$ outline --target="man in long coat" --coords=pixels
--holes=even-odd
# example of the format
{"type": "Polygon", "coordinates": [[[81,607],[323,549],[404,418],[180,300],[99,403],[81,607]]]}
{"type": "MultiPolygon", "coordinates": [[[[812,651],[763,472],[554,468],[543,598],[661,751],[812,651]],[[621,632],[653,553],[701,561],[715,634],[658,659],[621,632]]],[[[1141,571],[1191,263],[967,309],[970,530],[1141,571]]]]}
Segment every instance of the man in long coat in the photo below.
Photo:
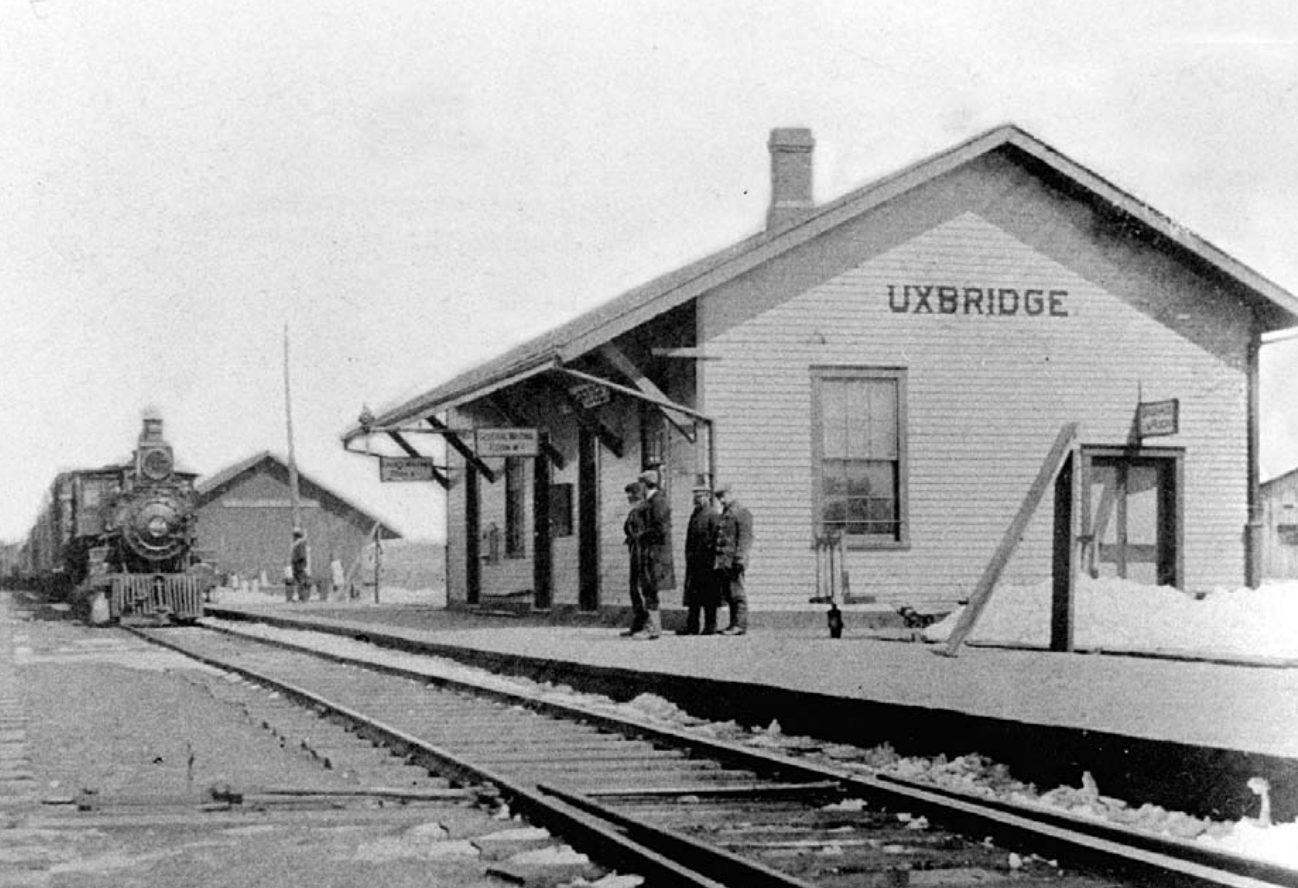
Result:
{"type": "Polygon", "coordinates": [[[728,485],[719,485],[715,491],[722,508],[717,534],[716,556],[714,563],[723,598],[729,606],[730,618],[728,627],[720,633],[726,635],[741,635],[746,634],[748,609],[744,581],[744,577],[753,540],[753,519],[750,511],[739,503],[728,485]]]}
{"type": "Polygon", "coordinates": [[[685,627],[676,632],[681,635],[716,634],[716,615],[720,598],[714,565],[717,528],[719,523],[719,514],[714,506],[711,489],[705,485],[693,488],[694,508],[688,523],[685,542],[685,576],[682,602],[687,608],[687,621],[685,627]],[[700,613],[704,618],[700,630],[700,613]]]}
{"type": "Polygon", "coordinates": [[[310,572],[309,549],[304,532],[301,528],[294,528],[290,557],[292,580],[298,596],[301,601],[307,601],[310,591],[310,572]]]}
{"type": "Polygon", "coordinates": [[[649,470],[640,474],[639,480],[645,491],[645,503],[641,514],[643,522],[638,546],[639,564],[638,585],[645,609],[646,620],[640,631],[630,637],[640,640],[652,640],[661,636],[661,622],[659,610],[659,592],[675,588],[674,568],[671,539],[671,509],[666,496],[659,487],[657,471],[649,470]]]}
{"type": "Polygon", "coordinates": [[[628,502],[628,513],[624,523],[625,543],[628,549],[629,581],[629,594],[633,616],[631,627],[621,632],[622,636],[631,636],[640,633],[648,619],[640,589],[640,540],[643,533],[644,520],[643,516],[645,505],[642,486],[638,480],[626,485],[625,490],[628,502]]]}

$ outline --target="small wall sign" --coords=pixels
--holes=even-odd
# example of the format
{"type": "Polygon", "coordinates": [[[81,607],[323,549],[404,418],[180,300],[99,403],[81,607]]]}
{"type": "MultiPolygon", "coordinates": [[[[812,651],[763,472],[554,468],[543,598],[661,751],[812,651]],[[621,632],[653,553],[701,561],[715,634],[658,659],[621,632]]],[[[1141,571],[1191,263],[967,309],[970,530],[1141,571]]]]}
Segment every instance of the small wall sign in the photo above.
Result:
{"type": "Polygon", "coordinates": [[[1179,430],[1179,399],[1173,399],[1157,402],[1147,402],[1138,404],[1137,419],[1138,434],[1140,438],[1171,435],[1177,434],[1179,430]]]}
{"type": "Polygon", "coordinates": [[[432,459],[424,457],[380,457],[380,482],[412,482],[431,481],[435,480],[435,467],[432,459]]]}
{"type": "Polygon", "coordinates": [[[536,457],[539,450],[538,430],[534,428],[478,428],[476,432],[476,453],[481,458],[518,457],[536,457]]]}

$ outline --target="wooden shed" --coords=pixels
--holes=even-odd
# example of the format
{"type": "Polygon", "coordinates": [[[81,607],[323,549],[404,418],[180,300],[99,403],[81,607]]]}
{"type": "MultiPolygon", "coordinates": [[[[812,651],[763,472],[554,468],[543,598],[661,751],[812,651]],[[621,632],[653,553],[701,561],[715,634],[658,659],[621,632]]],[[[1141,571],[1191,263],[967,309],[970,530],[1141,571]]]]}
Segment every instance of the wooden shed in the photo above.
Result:
{"type": "MultiPolygon", "coordinates": [[[[200,547],[222,574],[247,579],[265,577],[272,584],[280,583],[288,557],[294,523],[287,462],[265,450],[198,480],[197,534],[200,547]]],[[[330,560],[337,557],[346,568],[354,562],[373,533],[384,539],[399,539],[402,534],[299,471],[298,480],[302,526],[311,548],[311,568],[314,576],[321,581],[328,577],[330,560]]]]}
{"type": "Polygon", "coordinates": [[[1261,484],[1263,539],[1262,547],[1263,577],[1277,579],[1298,579],[1298,467],[1261,484]]]}
{"type": "Polygon", "coordinates": [[[1298,324],[1298,299],[1117,187],[1015,126],[1002,126],[827,203],[815,203],[811,190],[814,138],[806,129],[777,129],[770,134],[771,203],[764,231],[630,292],[345,431],[344,446],[395,444],[413,454],[422,432],[446,436],[448,598],[465,605],[514,594],[541,608],[623,606],[628,601],[622,486],[644,468],[657,468],[670,498],[679,553],[696,478],[727,482],[755,516],[756,545],[747,576],[753,610],[808,610],[824,590],[826,543],[839,544],[832,575],[848,577],[848,600],[940,611],[968,598],[1001,546],[1042,470],[1063,429],[1077,468],[1059,548],[1052,489],[1016,533],[1001,579],[1026,584],[1048,580],[1062,557],[1071,569],[1197,590],[1258,580],[1261,515],[1257,473],[1259,341],[1262,333],[1298,324]],[[500,446],[502,428],[536,433],[515,450],[500,446]]]}

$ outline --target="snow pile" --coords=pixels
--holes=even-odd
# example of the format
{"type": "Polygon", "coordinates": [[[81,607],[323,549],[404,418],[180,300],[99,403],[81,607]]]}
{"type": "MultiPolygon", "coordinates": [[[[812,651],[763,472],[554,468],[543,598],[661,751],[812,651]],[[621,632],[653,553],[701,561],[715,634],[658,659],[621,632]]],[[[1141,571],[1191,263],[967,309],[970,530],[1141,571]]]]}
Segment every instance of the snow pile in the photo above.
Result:
{"type": "MultiPolygon", "coordinates": [[[[1279,658],[1298,658],[1298,581],[1269,581],[1257,589],[1218,590],[1204,594],[1190,594],[1168,586],[1151,587],[1124,580],[1078,578],[1074,607],[1074,646],[1079,649],[1279,658]]],[[[1052,588],[1049,581],[1033,586],[997,586],[966,641],[977,643],[1048,647],[1050,638],[1052,588]]],[[[925,641],[946,642],[964,609],[960,608],[923,632],[925,641]]]]}

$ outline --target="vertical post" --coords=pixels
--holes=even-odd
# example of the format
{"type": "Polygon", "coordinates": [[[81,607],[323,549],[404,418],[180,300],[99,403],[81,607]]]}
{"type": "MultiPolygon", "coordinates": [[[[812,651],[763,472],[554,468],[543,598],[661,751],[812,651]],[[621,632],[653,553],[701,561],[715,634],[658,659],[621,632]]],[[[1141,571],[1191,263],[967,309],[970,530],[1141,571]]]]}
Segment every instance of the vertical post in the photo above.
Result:
{"type": "Polygon", "coordinates": [[[1064,652],[1073,650],[1075,586],[1079,560],[1077,542],[1079,522],[1080,472],[1078,453],[1074,450],[1067,459],[1054,484],[1054,534],[1052,570],[1051,650],[1064,652]]]}
{"type": "Polygon", "coordinates": [[[480,598],[481,573],[480,550],[480,524],[479,479],[478,474],[473,465],[466,462],[464,467],[465,507],[464,521],[465,539],[466,605],[478,605],[480,598]]]}
{"type": "Polygon", "coordinates": [[[381,537],[382,535],[380,526],[376,524],[374,538],[374,604],[380,603],[380,583],[382,550],[381,537]]]}
{"type": "Polygon", "coordinates": [[[1261,586],[1262,574],[1263,521],[1260,489],[1259,444],[1260,430],[1259,361],[1261,338],[1256,326],[1249,340],[1247,362],[1247,521],[1245,529],[1245,582],[1250,589],[1261,586]]]}
{"type": "Polygon", "coordinates": [[[289,327],[286,321],[284,326],[283,347],[283,368],[285,392],[285,408],[290,496],[293,524],[294,528],[302,528],[298,476],[295,458],[295,453],[291,403],[289,327]]]}
{"type": "Polygon", "coordinates": [[[533,573],[534,607],[539,610],[548,610],[552,604],[552,554],[549,498],[551,483],[550,463],[545,454],[549,441],[546,431],[538,431],[538,454],[533,461],[533,573]]]}

